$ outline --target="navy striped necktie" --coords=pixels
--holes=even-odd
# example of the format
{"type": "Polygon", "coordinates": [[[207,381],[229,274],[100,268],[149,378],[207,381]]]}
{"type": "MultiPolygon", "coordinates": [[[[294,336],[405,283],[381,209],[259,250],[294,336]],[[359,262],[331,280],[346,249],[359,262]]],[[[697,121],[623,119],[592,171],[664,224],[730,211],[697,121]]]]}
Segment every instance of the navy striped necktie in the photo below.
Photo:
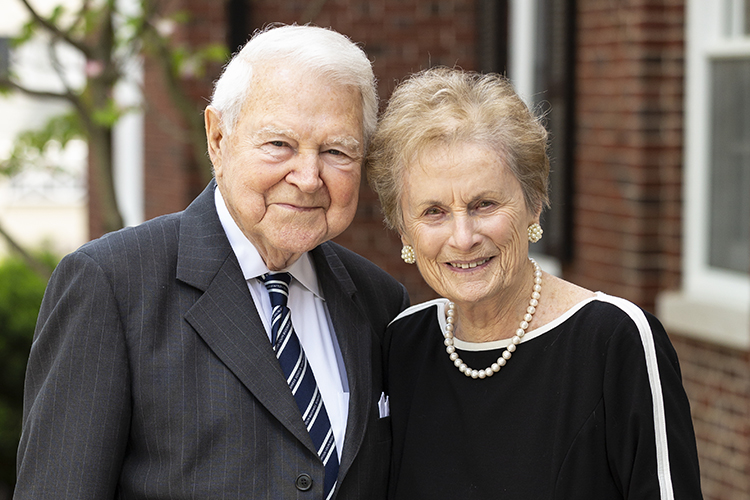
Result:
{"type": "Polygon", "coordinates": [[[324,499],[332,498],[338,473],[339,465],[332,428],[313,373],[291,322],[291,313],[287,305],[291,277],[290,273],[270,273],[261,277],[268,291],[272,308],[271,328],[272,345],[300,411],[304,422],[325,468],[324,499]]]}

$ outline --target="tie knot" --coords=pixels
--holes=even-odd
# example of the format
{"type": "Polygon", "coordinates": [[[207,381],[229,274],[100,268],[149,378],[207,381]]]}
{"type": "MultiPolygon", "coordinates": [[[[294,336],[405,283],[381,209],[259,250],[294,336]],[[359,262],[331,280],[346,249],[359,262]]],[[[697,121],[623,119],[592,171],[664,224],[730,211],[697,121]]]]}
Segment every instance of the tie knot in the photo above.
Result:
{"type": "Polygon", "coordinates": [[[289,289],[289,285],[291,281],[291,275],[286,272],[281,272],[277,273],[269,273],[260,277],[268,291],[272,307],[286,306],[288,298],[289,289]]]}

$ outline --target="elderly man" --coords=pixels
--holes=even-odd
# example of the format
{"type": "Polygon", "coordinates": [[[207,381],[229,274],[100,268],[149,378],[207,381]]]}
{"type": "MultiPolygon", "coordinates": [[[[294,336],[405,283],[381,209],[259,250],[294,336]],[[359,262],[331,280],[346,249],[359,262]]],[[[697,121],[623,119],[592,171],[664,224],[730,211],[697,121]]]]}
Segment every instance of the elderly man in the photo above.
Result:
{"type": "Polygon", "coordinates": [[[409,303],[404,288],[371,263],[329,241],[346,229],[355,215],[364,149],[374,128],[377,103],[371,66],[363,52],[342,35],[320,28],[287,25],[257,34],[225,68],[205,115],[208,148],[216,178],[186,210],[116,232],[83,246],[61,262],[50,282],[40,314],[28,367],[23,432],[18,459],[18,480],[14,498],[127,499],[165,498],[348,499],[384,498],[391,434],[386,400],[381,397],[380,338],[388,322],[409,303]]]}

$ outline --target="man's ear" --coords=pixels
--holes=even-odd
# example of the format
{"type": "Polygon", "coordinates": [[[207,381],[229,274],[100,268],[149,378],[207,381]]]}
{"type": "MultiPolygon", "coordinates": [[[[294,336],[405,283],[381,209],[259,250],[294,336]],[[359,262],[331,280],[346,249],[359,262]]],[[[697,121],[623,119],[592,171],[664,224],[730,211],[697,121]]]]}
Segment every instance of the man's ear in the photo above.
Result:
{"type": "Polygon", "coordinates": [[[204,117],[207,141],[207,150],[215,172],[217,172],[221,169],[222,151],[222,140],[224,137],[224,133],[222,125],[220,112],[211,106],[205,108],[204,117]]]}

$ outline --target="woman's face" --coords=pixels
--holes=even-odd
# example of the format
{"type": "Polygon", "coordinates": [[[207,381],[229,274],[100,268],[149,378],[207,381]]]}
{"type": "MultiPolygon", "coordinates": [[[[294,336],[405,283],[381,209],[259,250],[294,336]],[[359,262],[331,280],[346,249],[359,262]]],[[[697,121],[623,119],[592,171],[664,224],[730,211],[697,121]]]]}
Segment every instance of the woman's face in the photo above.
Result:
{"type": "Polygon", "coordinates": [[[457,303],[480,303],[527,286],[528,274],[520,272],[528,266],[528,246],[527,227],[538,220],[539,212],[530,211],[526,205],[520,184],[499,155],[489,148],[471,143],[460,143],[450,146],[440,146],[424,154],[413,164],[407,167],[401,203],[404,220],[403,242],[414,247],[417,265],[425,281],[440,295],[457,303]]]}

